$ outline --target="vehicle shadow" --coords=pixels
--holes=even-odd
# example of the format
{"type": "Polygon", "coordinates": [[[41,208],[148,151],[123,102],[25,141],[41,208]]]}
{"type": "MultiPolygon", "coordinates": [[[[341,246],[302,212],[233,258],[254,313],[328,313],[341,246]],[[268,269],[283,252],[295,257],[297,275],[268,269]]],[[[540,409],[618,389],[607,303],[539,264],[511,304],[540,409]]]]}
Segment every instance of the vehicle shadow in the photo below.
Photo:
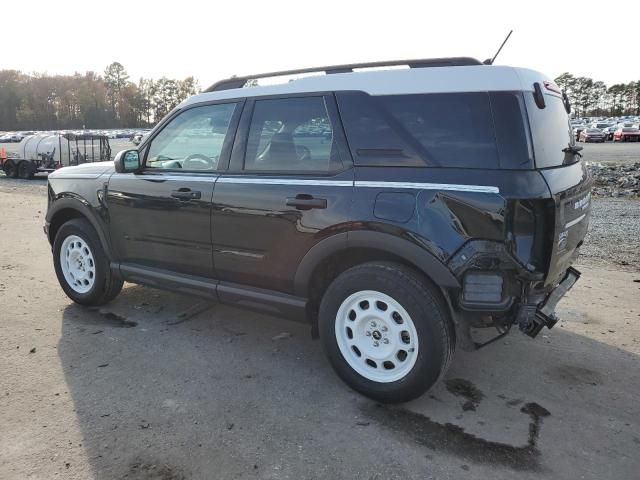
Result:
{"type": "Polygon", "coordinates": [[[637,450],[640,436],[633,433],[637,416],[638,356],[559,328],[533,341],[516,332],[488,348],[474,353],[458,352],[447,376],[423,397],[403,406],[383,406],[358,395],[340,382],[325,360],[320,343],[311,339],[308,326],[139,286],[127,286],[116,300],[102,309],[90,310],[71,303],[62,313],[62,335],[57,349],[84,439],[82,443],[96,479],[268,478],[424,478],[427,473],[437,477],[462,468],[468,478],[511,478],[516,470],[521,478],[611,478],[611,464],[618,462],[615,478],[632,478],[638,468],[637,450]]]}

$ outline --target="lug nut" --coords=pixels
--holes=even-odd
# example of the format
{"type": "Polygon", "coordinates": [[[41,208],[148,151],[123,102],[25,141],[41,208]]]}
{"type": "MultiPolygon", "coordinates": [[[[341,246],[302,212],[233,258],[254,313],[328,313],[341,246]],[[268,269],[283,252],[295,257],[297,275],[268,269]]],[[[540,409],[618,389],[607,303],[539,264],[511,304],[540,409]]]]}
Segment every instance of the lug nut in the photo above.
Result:
{"type": "Polygon", "coordinates": [[[382,326],[381,329],[383,332],[387,332],[388,330],[389,329],[385,326],[382,326]]]}
{"type": "Polygon", "coordinates": [[[366,331],[366,336],[371,336],[371,332],[370,331],[366,331]]]}
{"type": "Polygon", "coordinates": [[[375,328],[377,324],[376,323],[375,321],[372,321],[370,324],[371,327],[374,328],[375,328]]]}
{"type": "Polygon", "coordinates": [[[378,347],[379,346],[379,342],[378,341],[374,341],[373,343],[374,347],[378,347]]]}
{"type": "Polygon", "coordinates": [[[389,341],[386,337],[384,340],[383,338],[383,343],[385,344],[389,344],[389,341]]]}

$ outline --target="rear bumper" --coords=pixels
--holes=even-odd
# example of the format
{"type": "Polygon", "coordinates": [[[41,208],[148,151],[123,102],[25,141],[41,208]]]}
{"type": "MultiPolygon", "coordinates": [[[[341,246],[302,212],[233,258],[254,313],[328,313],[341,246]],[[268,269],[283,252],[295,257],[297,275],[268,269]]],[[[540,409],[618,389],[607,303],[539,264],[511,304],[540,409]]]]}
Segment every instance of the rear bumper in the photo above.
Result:
{"type": "Polygon", "coordinates": [[[575,284],[581,276],[580,271],[570,266],[565,273],[564,277],[553,290],[551,290],[541,302],[524,304],[519,307],[516,317],[516,321],[523,332],[532,337],[536,337],[543,327],[551,328],[557,323],[558,319],[555,313],[555,309],[558,303],[575,284]]]}

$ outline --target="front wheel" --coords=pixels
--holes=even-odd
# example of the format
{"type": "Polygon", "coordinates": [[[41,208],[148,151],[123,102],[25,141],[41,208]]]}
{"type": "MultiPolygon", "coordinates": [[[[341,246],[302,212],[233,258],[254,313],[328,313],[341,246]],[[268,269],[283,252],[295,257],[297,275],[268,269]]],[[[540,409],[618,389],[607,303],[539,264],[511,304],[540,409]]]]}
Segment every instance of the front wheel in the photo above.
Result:
{"type": "Polygon", "coordinates": [[[355,390],[378,401],[389,403],[405,402],[422,395],[444,374],[454,351],[455,337],[447,309],[439,291],[416,271],[395,263],[375,262],[356,266],[344,272],[330,285],[322,299],[319,312],[320,334],[325,351],[334,369],[341,378],[355,390]]]}
{"type": "Polygon", "coordinates": [[[101,305],[115,298],[122,288],[123,281],[115,277],[110,269],[108,259],[96,232],[90,223],[85,219],[72,219],[61,226],[56,234],[53,246],[54,266],[59,283],[69,298],[79,304],[95,306],[101,305]]]}

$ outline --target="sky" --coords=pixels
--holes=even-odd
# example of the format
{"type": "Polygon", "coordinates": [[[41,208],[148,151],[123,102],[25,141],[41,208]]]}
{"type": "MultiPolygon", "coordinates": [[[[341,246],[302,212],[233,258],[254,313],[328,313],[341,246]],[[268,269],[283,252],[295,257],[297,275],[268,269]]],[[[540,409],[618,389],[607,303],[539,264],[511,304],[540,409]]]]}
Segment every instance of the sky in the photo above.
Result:
{"type": "Polygon", "coordinates": [[[181,0],[177,2],[157,1],[31,0],[27,2],[4,3],[0,13],[0,68],[54,74],[69,74],[91,70],[100,73],[113,61],[122,62],[132,79],[168,77],[180,79],[194,75],[203,88],[228,76],[323,65],[396,59],[472,56],[481,60],[492,57],[509,30],[515,30],[495,64],[529,67],[554,77],[566,71],[604,81],[608,85],[640,79],[640,30],[637,23],[640,16],[640,2],[550,1],[545,0],[529,1],[454,0],[436,2],[425,0],[362,1],[324,0],[320,2],[267,0],[207,1],[181,0]],[[620,15],[613,11],[619,7],[624,7],[620,15]]]}

